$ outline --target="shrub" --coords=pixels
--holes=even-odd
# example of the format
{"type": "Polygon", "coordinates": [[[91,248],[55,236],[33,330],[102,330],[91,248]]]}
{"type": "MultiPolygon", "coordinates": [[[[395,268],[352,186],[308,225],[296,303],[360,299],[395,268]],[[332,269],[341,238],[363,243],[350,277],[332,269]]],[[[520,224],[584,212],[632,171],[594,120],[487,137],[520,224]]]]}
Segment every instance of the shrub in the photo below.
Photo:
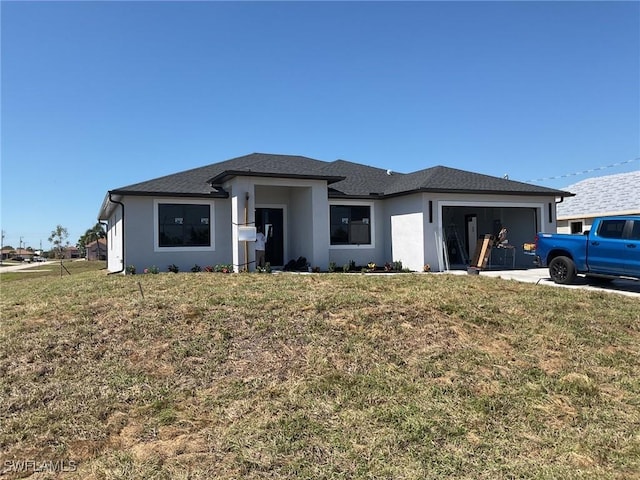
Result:
{"type": "Polygon", "coordinates": [[[199,265],[195,264],[191,269],[191,271],[195,273],[203,271],[202,270],[202,269],[199,265]]]}
{"type": "Polygon", "coordinates": [[[272,268],[270,264],[270,262],[266,262],[264,267],[257,266],[255,270],[259,273],[270,273],[272,272],[272,268]]]}
{"type": "Polygon", "coordinates": [[[328,272],[332,273],[335,272],[337,267],[336,262],[331,262],[329,263],[328,272]]]}
{"type": "Polygon", "coordinates": [[[233,265],[231,264],[216,264],[214,268],[215,273],[216,272],[223,273],[232,273],[233,271],[233,265]]]}
{"type": "Polygon", "coordinates": [[[168,266],[168,271],[174,273],[178,273],[179,271],[179,267],[177,265],[173,264],[172,264],[168,266]]]}
{"type": "Polygon", "coordinates": [[[126,267],[126,273],[131,275],[135,275],[136,273],[136,268],[134,265],[130,265],[126,267]]]}
{"type": "Polygon", "coordinates": [[[207,272],[213,272],[215,271],[215,267],[210,265],[208,265],[204,267],[204,271],[207,272]]]}

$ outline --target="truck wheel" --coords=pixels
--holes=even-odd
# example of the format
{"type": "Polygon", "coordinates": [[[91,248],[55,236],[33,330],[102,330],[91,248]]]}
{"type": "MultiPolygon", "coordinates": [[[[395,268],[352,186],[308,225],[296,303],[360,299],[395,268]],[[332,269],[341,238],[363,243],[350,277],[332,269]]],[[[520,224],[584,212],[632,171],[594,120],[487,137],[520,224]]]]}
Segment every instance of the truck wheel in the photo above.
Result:
{"type": "Polygon", "coordinates": [[[571,258],[564,256],[558,256],[551,261],[549,265],[549,271],[551,279],[558,284],[570,284],[576,279],[576,270],[574,262],[571,258]]]}

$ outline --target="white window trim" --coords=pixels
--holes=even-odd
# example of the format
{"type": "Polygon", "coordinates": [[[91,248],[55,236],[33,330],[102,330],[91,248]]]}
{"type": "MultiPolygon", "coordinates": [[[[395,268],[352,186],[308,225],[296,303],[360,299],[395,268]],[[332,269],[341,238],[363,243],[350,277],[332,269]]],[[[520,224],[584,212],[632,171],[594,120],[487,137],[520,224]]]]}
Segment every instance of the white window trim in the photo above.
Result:
{"type": "Polygon", "coordinates": [[[212,200],[199,199],[169,198],[154,199],[154,221],[153,225],[154,233],[154,252],[204,252],[215,251],[215,227],[215,207],[214,209],[215,202],[212,200]],[[211,246],[192,246],[170,247],[163,247],[159,246],[159,219],[158,212],[160,204],[178,204],[201,205],[210,205],[210,217],[209,221],[211,246]]]}
{"type": "Polygon", "coordinates": [[[375,222],[375,203],[372,201],[344,200],[333,200],[329,202],[329,223],[328,227],[330,236],[331,223],[330,214],[331,206],[369,206],[371,217],[369,221],[370,223],[371,244],[350,244],[332,245],[329,238],[329,250],[354,250],[375,249],[375,239],[376,235],[375,222]]]}

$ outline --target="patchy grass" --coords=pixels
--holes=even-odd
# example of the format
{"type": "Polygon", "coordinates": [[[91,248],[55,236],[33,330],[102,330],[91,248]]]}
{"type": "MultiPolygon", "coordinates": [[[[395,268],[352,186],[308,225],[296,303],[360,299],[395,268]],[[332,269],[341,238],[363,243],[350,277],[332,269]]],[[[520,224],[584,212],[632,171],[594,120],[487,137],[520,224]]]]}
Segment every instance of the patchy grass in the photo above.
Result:
{"type": "Polygon", "coordinates": [[[105,261],[63,260],[62,265],[62,269],[59,261],[51,261],[46,264],[38,264],[23,270],[10,272],[4,271],[0,268],[0,284],[3,284],[20,280],[31,279],[46,277],[58,277],[72,275],[80,273],[106,269],[105,261]]]}
{"type": "Polygon", "coordinates": [[[96,479],[269,478],[321,479],[528,478],[640,478],[640,307],[637,300],[610,294],[545,287],[474,276],[422,275],[373,276],[353,275],[275,275],[190,273],[108,277],[103,270],[55,278],[26,277],[2,283],[0,348],[0,465],[8,479],[33,474],[33,468],[16,468],[17,461],[54,462],[62,478],[96,479]]]}

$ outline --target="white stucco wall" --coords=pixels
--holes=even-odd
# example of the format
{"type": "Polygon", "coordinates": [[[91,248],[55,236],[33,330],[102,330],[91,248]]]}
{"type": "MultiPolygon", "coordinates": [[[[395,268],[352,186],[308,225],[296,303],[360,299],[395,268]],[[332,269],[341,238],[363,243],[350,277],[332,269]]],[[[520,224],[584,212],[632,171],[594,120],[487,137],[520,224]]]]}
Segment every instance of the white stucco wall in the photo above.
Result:
{"type": "MultiPolygon", "coordinates": [[[[328,242],[329,236],[328,225],[327,188],[325,180],[252,177],[236,177],[224,186],[231,193],[232,212],[235,207],[239,213],[232,213],[232,220],[237,223],[243,222],[244,194],[249,192],[249,223],[255,222],[255,208],[283,208],[285,228],[284,249],[284,262],[304,256],[311,265],[326,269],[328,265],[328,242]],[[237,195],[238,206],[234,207],[234,199],[237,195]]],[[[237,259],[243,259],[244,251],[242,244],[238,246],[234,236],[232,240],[232,248],[237,254],[237,259]]],[[[249,248],[249,261],[253,261],[255,257],[254,250],[249,248]]]]}
{"type": "Polygon", "coordinates": [[[312,226],[313,222],[312,193],[312,188],[291,188],[291,204],[296,207],[290,208],[290,212],[288,226],[290,245],[289,251],[285,253],[285,265],[289,260],[301,257],[306,257],[309,263],[314,264],[315,260],[313,257],[313,230],[312,226]]]}
{"type": "Polygon", "coordinates": [[[402,262],[403,267],[416,271],[421,271],[423,267],[424,249],[423,214],[420,212],[391,216],[392,255],[393,261],[398,261],[402,262]]]}
{"type": "Polygon", "coordinates": [[[416,194],[399,197],[395,197],[385,200],[384,211],[385,219],[383,223],[384,229],[383,233],[385,240],[385,255],[390,259],[386,261],[402,261],[403,267],[416,271],[422,271],[424,265],[425,251],[424,222],[425,217],[423,199],[423,194],[416,194]]]}
{"type": "Polygon", "coordinates": [[[107,255],[108,260],[107,262],[109,272],[116,272],[123,269],[123,251],[122,234],[123,230],[122,213],[121,206],[116,204],[108,220],[107,237],[108,250],[107,255]]]}

